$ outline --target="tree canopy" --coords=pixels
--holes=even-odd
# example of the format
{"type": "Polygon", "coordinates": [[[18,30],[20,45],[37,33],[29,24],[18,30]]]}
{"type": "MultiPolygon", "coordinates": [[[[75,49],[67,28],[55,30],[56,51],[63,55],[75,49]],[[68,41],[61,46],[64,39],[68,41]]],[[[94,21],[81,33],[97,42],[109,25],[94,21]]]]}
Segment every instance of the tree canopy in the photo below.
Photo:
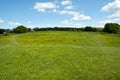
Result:
{"type": "Polygon", "coordinates": [[[21,25],[19,26],[18,26],[12,30],[16,33],[24,33],[28,32],[28,30],[25,26],[21,25]]]}
{"type": "Polygon", "coordinates": [[[3,34],[5,30],[6,29],[0,29],[0,34],[3,34]]]}
{"type": "Polygon", "coordinates": [[[104,29],[103,30],[104,32],[113,33],[119,33],[120,31],[120,25],[116,23],[106,23],[104,29]]]}

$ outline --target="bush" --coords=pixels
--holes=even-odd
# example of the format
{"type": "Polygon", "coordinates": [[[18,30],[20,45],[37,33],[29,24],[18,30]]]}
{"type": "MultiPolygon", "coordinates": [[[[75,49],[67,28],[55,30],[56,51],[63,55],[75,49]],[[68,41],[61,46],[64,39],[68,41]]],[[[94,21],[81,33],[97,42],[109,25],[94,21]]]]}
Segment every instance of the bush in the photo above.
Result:
{"type": "Polygon", "coordinates": [[[27,28],[29,33],[30,32],[33,30],[31,28],[27,28]]]}
{"type": "Polygon", "coordinates": [[[17,33],[24,33],[28,32],[28,30],[25,26],[21,25],[22,26],[19,26],[13,29],[14,32],[17,33]]]}
{"type": "Polygon", "coordinates": [[[40,28],[36,27],[32,29],[35,31],[40,31],[40,28]]]}
{"type": "Polygon", "coordinates": [[[119,33],[120,29],[120,25],[116,23],[106,23],[104,29],[103,30],[104,32],[113,33],[119,33]]]}
{"type": "Polygon", "coordinates": [[[86,26],[84,29],[84,31],[88,31],[95,32],[98,30],[95,28],[90,27],[92,26],[86,26]]]}
{"type": "Polygon", "coordinates": [[[5,30],[6,29],[0,29],[0,34],[3,34],[5,30]]]}

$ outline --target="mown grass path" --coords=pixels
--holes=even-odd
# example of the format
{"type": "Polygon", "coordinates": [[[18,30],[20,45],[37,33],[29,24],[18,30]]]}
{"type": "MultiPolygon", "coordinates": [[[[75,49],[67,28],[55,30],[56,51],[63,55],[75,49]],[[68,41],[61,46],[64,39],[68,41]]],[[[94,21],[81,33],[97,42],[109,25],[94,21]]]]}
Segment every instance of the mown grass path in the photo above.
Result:
{"type": "Polygon", "coordinates": [[[47,31],[49,32],[38,32],[30,33],[15,35],[0,37],[0,80],[120,80],[120,35],[118,34],[107,34],[87,32],[69,32],[55,31],[51,32],[47,31]]]}

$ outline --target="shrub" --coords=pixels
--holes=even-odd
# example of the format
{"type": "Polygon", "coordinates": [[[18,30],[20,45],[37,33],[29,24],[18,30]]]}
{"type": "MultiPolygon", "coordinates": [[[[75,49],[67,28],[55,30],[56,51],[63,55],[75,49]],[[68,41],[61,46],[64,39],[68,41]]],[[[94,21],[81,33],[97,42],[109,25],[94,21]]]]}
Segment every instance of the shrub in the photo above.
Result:
{"type": "Polygon", "coordinates": [[[116,23],[106,23],[104,29],[103,30],[104,32],[113,33],[119,33],[120,29],[120,25],[116,23]]]}
{"type": "Polygon", "coordinates": [[[40,31],[40,28],[36,27],[32,29],[35,31],[40,31]]]}
{"type": "Polygon", "coordinates": [[[92,31],[92,27],[88,26],[86,26],[84,30],[87,31],[92,31]]]}
{"type": "Polygon", "coordinates": [[[6,29],[0,29],[0,34],[3,34],[5,30],[6,29]]]}
{"type": "Polygon", "coordinates": [[[31,28],[27,28],[28,32],[31,32],[33,30],[31,28]]]}
{"type": "Polygon", "coordinates": [[[22,26],[19,26],[13,29],[14,32],[17,33],[24,33],[28,32],[28,30],[25,26],[21,25],[22,26]]]}
{"type": "Polygon", "coordinates": [[[95,28],[90,27],[92,26],[86,26],[84,29],[84,31],[88,31],[95,32],[98,30],[95,28]]]}

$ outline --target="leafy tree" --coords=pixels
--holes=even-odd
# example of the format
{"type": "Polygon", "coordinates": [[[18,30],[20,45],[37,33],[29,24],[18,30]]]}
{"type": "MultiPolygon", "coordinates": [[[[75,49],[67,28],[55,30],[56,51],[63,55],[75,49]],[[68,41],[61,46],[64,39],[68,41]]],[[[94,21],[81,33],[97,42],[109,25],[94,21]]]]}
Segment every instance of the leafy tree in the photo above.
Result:
{"type": "Polygon", "coordinates": [[[33,30],[31,28],[27,28],[29,33],[30,32],[33,30]]]}
{"type": "Polygon", "coordinates": [[[84,30],[87,31],[92,31],[92,27],[90,26],[86,26],[84,30]]]}
{"type": "Polygon", "coordinates": [[[3,34],[5,30],[6,29],[0,29],[0,34],[3,34]]]}
{"type": "Polygon", "coordinates": [[[90,27],[92,26],[86,26],[84,29],[84,31],[89,31],[96,32],[98,30],[95,28],[90,27]]]}
{"type": "Polygon", "coordinates": [[[12,30],[16,33],[24,33],[28,32],[28,30],[25,26],[21,25],[19,26],[18,26],[12,30]]]}
{"type": "Polygon", "coordinates": [[[40,31],[40,28],[36,27],[32,29],[35,31],[40,31]]]}
{"type": "Polygon", "coordinates": [[[120,30],[120,25],[116,23],[106,23],[104,29],[103,30],[104,32],[113,33],[118,33],[120,30]]]}

